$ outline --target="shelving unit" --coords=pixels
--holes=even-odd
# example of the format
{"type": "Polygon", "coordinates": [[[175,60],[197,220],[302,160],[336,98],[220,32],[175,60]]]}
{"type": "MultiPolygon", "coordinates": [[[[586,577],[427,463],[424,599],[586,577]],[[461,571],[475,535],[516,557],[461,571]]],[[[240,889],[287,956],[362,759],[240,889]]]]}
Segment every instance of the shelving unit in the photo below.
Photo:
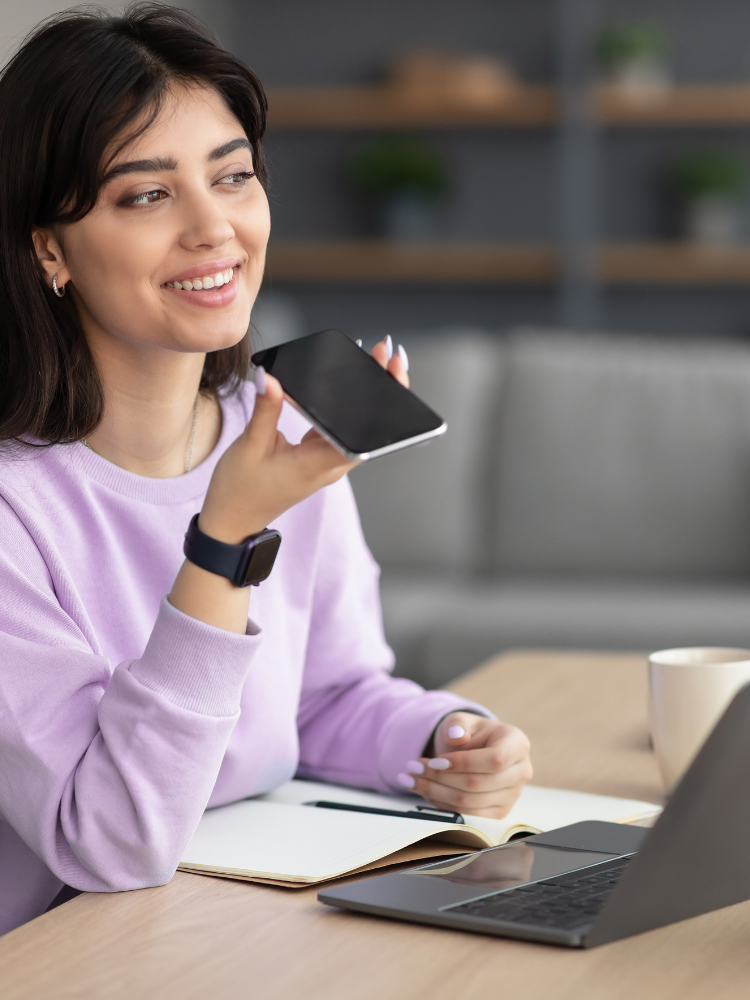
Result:
{"type": "MultiPolygon", "coordinates": [[[[434,286],[438,285],[551,286],[561,279],[560,252],[552,245],[536,244],[441,242],[418,244],[390,244],[381,240],[285,240],[270,243],[266,276],[273,284],[434,286]]],[[[282,87],[269,89],[269,127],[302,131],[390,129],[534,129],[555,127],[559,121],[559,90],[553,86],[519,85],[491,104],[415,100],[387,85],[375,86],[282,87]]],[[[750,287],[750,247],[705,247],[674,241],[603,245],[598,252],[597,282],[609,287],[750,287]]],[[[591,117],[600,125],[611,128],[750,127],[750,84],[678,86],[659,94],[633,98],[606,84],[595,88],[591,117]]]]}
{"type": "MultiPolygon", "coordinates": [[[[266,273],[272,284],[347,285],[550,285],[559,278],[559,260],[554,247],[540,244],[466,243],[453,242],[398,244],[375,240],[298,240],[272,242],[269,248],[266,273]]],[[[600,280],[608,286],[711,286],[750,287],[750,247],[706,247],[675,241],[605,245],[600,249],[598,267],[600,280]]]]}
{"type": "MultiPolygon", "coordinates": [[[[269,89],[269,127],[301,130],[395,128],[529,128],[550,127],[558,121],[558,98],[556,89],[549,86],[522,85],[509,91],[507,96],[486,104],[415,100],[387,86],[281,87],[269,89]]],[[[613,127],[658,127],[750,126],[750,84],[676,86],[663,94],[643,97],[629,97],[607,85],[598,88],[594,102],[594,116],[602,124],[613,127]]]]}

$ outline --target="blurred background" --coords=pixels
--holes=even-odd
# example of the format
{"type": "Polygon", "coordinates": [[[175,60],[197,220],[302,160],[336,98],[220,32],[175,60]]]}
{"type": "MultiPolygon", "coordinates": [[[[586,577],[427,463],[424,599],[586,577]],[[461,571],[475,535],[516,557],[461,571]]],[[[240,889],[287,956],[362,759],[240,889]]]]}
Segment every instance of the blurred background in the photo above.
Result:
{"type": "MultiPolygon", "coordinates": [[[[438,443],[378,460],[351,475],[368,540],[381,567],[386,632],[398,656],[397,672],[436,687],[496,652],[518,646],[645,650],[676,645],[750,645],[750,5],[744,0],[326,0],[193,0],[188,6],[211,23],[225,45],[255,68],[269,93],[267,149],[273,226],[266,279],[252,319],[263,346],[332,326],[372,344],[387,333],[408,349],[415,391],[447,418],[450,432],[438,443]]],[[[66,5],[0,2],[5,55],[39,18],[66,5]]]]}

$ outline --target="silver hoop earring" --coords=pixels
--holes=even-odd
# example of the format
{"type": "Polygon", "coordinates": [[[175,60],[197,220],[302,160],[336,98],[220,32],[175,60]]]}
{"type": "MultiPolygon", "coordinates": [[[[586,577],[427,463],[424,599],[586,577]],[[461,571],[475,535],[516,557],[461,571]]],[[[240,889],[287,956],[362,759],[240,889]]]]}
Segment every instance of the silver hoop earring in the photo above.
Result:
{"type": "Polygon", "coordinates": [[[62,298],[65,294],[65,286],[62,286],[62,288],[58,288],[57,281],[57,274],[55,274],[52,279],[52,286],[54,293],[58,298],[62,298]]]}

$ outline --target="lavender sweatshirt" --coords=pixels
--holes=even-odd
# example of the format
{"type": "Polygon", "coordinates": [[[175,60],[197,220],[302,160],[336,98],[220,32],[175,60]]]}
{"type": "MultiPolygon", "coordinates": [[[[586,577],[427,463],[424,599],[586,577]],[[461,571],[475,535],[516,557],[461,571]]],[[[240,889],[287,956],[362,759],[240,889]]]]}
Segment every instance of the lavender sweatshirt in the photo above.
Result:
{"type": "MultiPolygon", "coordinates": [[[[223,402],[223,428],[218,446],[203,464],[176,479],[149,479],[130,474],[77,443],[41,449],[0,448],[0,934],[43,912],[64,883],[89,891],[119,891],[168,882],[204,809],[267,791],[296,774],[389,791],[407,760],[420,755],[438,719],[453,709],[485,710],[445,692],[426,692],[410,681],[389,677],[393,657],[383,637],[378,592],[378,570],[364,542],[350,486],[345,480],[320,492],[277,519],[283,541],[272,576],[252,592],[247,633],[239,636],[210,626],[176,611],[165,599],[182,561],[182,539],[191,516],[201,507],[217,459],[245,427],[254,396],[249,384],[242,396],[223,402]]],[[[279,426],[289,440],[299,440],[308,425],[286,406],[279,426]]]]}

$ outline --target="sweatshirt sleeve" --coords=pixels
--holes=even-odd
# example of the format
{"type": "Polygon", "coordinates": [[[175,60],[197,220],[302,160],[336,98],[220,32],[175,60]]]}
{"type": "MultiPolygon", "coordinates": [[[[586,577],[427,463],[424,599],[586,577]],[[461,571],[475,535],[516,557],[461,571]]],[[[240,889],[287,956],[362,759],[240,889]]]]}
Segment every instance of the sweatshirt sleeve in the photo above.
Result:
{"type": "Polygon", "coordinates": [[[86,642],[83,628],[59,604],[48,569],[31,536],[8,506],[0,499],[0,762],[0,816],[59,880],[86,891],[116,891],[156,885],[169,881],[209,799],[239,709],[240,693],[261,637],[251,625],[244,636],[219,630],[182,614],[164,599],[142,657],[112,665],[86,642]]]}
{"type": "Polygon", "coordinates": [[[385,791],[402,790],[395,779],[410,759],[420,756],[435,726],[446,713],[462,709],[492,717],[492,713],[481,706],[444,691],[426,691],[410,680],[390,677],[394,657],[384,638],[378,587],[379,570],[364,541],[354,498],[347,479],[328,488],[321,525],[314,602],[298,722],[300,741],[300,775],[385,791]]]}

